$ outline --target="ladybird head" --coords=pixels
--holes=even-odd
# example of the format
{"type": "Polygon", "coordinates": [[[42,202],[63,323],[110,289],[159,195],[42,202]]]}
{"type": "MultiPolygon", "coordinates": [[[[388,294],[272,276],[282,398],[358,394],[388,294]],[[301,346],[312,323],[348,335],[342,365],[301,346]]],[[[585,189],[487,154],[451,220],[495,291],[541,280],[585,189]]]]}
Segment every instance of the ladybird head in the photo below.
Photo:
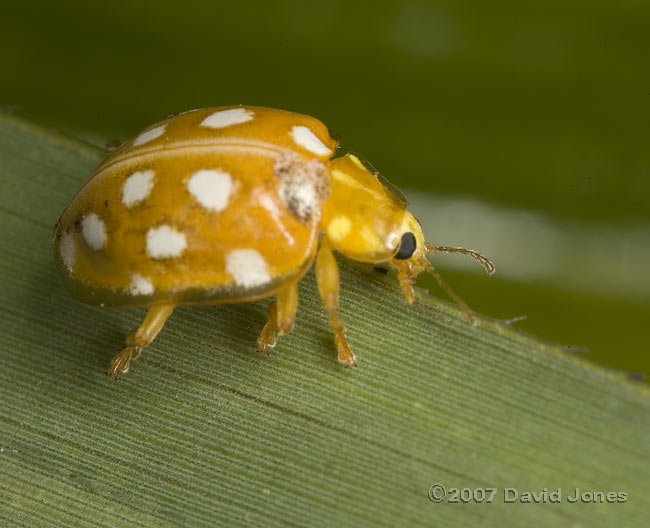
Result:
{"type": "Polygon", "coordinates": [[[427,257],[438,251],[459,253],[471,256],[481,264],[490,276],[494,273],[495,267],[487,258],[475,251],[461,248],[438,246],[425,242],[421,227],[416,218],[409,212],[405,210],[399,248],[388,263],[395,269],[404,294],[409,303],[413,303],[415,298],[413,283],[416,277],[423,271],[430,272],[440,286],[465,312],[470,322],[474,325],[474,318],[470,309],[447,284],[435,270],[429,261],[427,257]]]}
{"type": "Polygon", "coordinates": [[[415,298],[412,282],[418,274],[424,271],[432,268],[426,257],[427,253],[427,245],[425,242],[421,227],[416,218],[409,212],[405,210],[400,232],[399,245],[397,250],[388,262],[396,271],[405,296],[408,302],[412,303],[415,298]]]}
{"type": "Polygon", "coordinates": [[[327,235],[332,246],[346,256],[355,260],[374,263],[387,262],[394,268],[407,301],[412,304],[415,299],[413,284],[416,277],[423,271],[431,273],[444,291],[465,310],[471,323],[474,319],[468,307],[442,279],[429,262],[428,257],[437,251],[460,253],[471,256],[481,264],[491,276],[495,268],[489,260],[473,250],[435,245],[425,242],[421,226],[417,220],[406,208],[407,203],[401,192],[377,173],[370,165],[355,154],[351,153],[343,157],[330,161],[331,193],[322,208],[321,228],[327,235]]]}

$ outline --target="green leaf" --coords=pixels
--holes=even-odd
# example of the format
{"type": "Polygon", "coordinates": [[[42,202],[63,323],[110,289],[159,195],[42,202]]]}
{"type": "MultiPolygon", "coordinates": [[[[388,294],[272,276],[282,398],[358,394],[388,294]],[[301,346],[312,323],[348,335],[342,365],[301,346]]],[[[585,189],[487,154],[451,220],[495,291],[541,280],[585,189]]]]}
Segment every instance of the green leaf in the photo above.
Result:
{"type": "Polygon", "coordinates": [[[650,506],[650,389],[634,382],[484,317],[472,328],[457,308],[423,294],[409,307],[392,279],[366,267],[342,262],[341,312],[347,323],[349,339],[360,365],[350,370],[337,365],[331,336],[311,272],[303,281],[296,328],[265,358],[256,352],[256,337],[265,320],[265,302],[227,306],[178,308],[160,335],[125,375],[113,380],[104,374],[112,356],[121,349],[125,335],[143,319],[143,310],[100,309],[76,304],[63,290],[52,263],[51,231],[60,213],[102,156],[103,151],[4,115],[0,119],[0,286],[3,311],[0,320],[0,524],[40,526],[462,526],[644,526],[650,506]],[[435,482],[451,489],[497,487],[493,503],[432,503],[427,494],[435,482]],[[523,491],[563,490],[560,503],[503,503],[504,487],[523,491]],[[576,487],[582,492],[625,493],[627,502],[568,502],[576,487]]]}

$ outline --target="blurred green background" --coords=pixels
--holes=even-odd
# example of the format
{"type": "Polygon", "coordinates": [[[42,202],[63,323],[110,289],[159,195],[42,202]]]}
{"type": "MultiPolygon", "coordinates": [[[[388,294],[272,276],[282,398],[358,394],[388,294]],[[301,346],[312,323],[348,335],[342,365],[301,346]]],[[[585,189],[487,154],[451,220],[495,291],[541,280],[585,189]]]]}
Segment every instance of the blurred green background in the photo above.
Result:
{"type": "MultiPolygon", "coordinates": [[[[78,2],[42,1],[3,4],[0,26],[2,72],[0,103],[16,114],[102,146],[111,139],[125,139],[163,116],[192,108],[241,103],[276,107],[315,115],[343,137],[342,149],[358,151],[406,193],[431,243],[472,247],[490,256],[497,264],[497,276],[487,280],[477,266],[456,256],[436,256],[441,273],[476,311],[497,318],[527,317],[515,325],[550,341],[562,343],[598,362],[632,372],[650,372],[647,326],[650,319],[650,30],[650,1],[516,1],[283,2],[145,1],[78,2]]],[[[433,286],[433,282],[422,278],[421,286],[433,286]]]]}

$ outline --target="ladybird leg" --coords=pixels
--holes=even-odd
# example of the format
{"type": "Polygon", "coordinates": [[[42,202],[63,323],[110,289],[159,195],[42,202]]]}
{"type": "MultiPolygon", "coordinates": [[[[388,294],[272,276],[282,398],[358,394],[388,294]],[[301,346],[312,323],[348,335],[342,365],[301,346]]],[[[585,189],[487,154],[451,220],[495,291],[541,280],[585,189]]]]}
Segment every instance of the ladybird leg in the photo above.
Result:
{"type": "Polygon", "coordinates": [[[288,332],[293,328],[298,302],[298,283],[297,281],[276,293],[276,300],[271,303],[268,308],[268,319],[258,339],[259,349],[261,353],[266,353],[268,347],[273,347],[276,343],[276,337],[288,332]]]}
{"type": "Polygon", "coordinates": [[[268,317],[267,321],[258,339],[258,347],[260,353],[266,354],[269,347],[274,347],[276,343],[277,325],[277,301],[272,301],[267,308],[268,317]]]}
{"type": "Polygon", "coordinates": [[[158,334],[171,314],[175,306],[174,304],[153,305],[149,310],[142,324],[128,335],[126,339],[126,346],[112,361],[107,373],[114,378],[118,371],[127,372],[129,368],[131,360],[137,358],[141,352],[143,348],[152,342],[158,334]]]}
{"type": "Polygon", "coordinates": [[[338,361],[346,366],[354,366],[356,363],[356,359],[347,342],[345,334],[345,327],[343,319],[336,311],[338,305],[339,295],[339,269],[331,249],[329,241],[326,236],[323,236],[316,260],[316,277],[320,296],[328,314],[331,329],[334,333],[336,348],[337,346],[338,361]]]}

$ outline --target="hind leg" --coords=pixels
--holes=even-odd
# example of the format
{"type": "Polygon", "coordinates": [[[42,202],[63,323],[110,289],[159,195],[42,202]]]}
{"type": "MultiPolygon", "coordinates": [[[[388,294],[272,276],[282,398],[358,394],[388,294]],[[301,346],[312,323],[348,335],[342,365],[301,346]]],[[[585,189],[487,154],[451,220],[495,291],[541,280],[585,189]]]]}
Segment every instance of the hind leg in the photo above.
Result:
{"type": "Polygon", "coordinates": [[[298,304],[298,283],[297,281],[277,292],[276,296],[276,300],[271,303],[268,308],[268,319],[258,339],[259,352],[266,353],[268,348],[276,345],[276,337],[288,332],[293,328],[298,304]]]}
{"type": "Polygon", "coordinates": [[[129,368],[131,360],[137,358],[144,347],[153,341],[164,325],[166,321],[173,311],[175,305],[171,304],[151,306],[142,324],[128,335],[126,339],[126,346],[112,361],[107,373],[114,377],[118,371],[127,372],[129,368]]]}

